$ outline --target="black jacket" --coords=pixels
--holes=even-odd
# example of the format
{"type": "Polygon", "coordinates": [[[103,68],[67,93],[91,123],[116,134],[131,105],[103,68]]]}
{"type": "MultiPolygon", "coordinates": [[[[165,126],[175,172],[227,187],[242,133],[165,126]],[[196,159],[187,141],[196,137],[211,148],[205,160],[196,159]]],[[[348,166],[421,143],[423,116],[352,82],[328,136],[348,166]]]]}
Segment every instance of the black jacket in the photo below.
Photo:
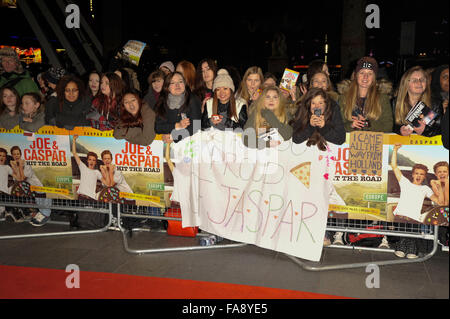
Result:
{"type": "Polygon", "coordinates": [[[48,125],[56,125],[57,127],[64,128],[71,130],[76,126],[90,126],[89,122],[86,120],[86,116],[90,109],[91,105],[90,99],[87,97],[80,98],[76,101],[72,103],[66,100],[64,100],[63,104],[60,110],[58,99],[56,97],[52,96],[48,101],[45,106],[45,123],[48,125]]]}
{"type": "MultiPolygon", "coordinates": [[[[228,117],[229,102],[226,104],[221,104],[219,101],[218,106],[218,114],[223,116],[223,121],[214,127],[218,129],[223,130],[226,128],[233,128],[231,129],[241,128],[243,129],[248,119],[247,106],[243,105],[240,110],[238,116],[238,120],[237,122],[228,117]]],[[[208,113],[208,109],[205,105],[204,111],[202,115],[202,129],[207,129],[212,126],[210,114],[208,113]]]]}
{"type": "Polygon", "coordinates": [[[338,145],[345,143],[346,137],[346,133],[342,119],[340,109],[336,103],[332,104],[333,111],[331,119],[331,122],[326,123],[323,128],[312,127],[308,121],[307,125],[304,129],[300,129],[300,123],[296,121],[293,125],[293,133],[292,138],[294,143],[300,144],[306,141],[311,137],[315,130],[318,130],[321,135],[328,142],[338,145]]]}
{"type": "MultiPolygon", "coordinates": [[[[178,109],[170,109],[164,101],[165,112],[165,116],[163,117],[157,114],[155,124],[155,130],[156,134],[171,134],[174,142],[179,142],[183,137],[187,137],[182,135],[182,130],[175,130],[175,124],[182,120],[181,112],[182,113],[182,107],[178,109]]],[[[202,117],[201,108],[201,103],[197,96],[191,93],[189,103],[186,114],[186,117],[190,119],[190,125],[186,129],[190,136],[194,134],[201,129],[201,121],[202,117]],[[194,124],[194,121],[198,121],[194,124]]]]}

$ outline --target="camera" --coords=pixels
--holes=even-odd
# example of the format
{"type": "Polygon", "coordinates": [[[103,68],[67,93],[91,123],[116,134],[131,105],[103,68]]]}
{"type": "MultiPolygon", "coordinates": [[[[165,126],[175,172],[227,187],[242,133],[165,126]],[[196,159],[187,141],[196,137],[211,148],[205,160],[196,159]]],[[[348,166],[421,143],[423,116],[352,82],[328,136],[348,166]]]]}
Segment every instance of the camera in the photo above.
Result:
{"type": "Polygon", "coordinates": [[[320,108],[316,108],[313,110],[313,114],[317,116],[321,116],[322,114],[322,110],[320,108]]]}

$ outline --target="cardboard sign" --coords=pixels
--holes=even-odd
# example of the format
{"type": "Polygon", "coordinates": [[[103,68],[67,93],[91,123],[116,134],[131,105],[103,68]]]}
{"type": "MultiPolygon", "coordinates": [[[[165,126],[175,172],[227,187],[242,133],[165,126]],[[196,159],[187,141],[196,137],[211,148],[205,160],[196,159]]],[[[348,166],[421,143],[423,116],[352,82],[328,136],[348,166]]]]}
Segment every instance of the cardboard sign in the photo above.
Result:
{"type": "Polygon", "coordinates": [[[360,131],[355,131],[350,133],[350,143],[349,162],[349,166],[351,173],[361,175],[372,175],[381,176],[383,165],[382,166],[383,158],[383,133],[360,131]]]}

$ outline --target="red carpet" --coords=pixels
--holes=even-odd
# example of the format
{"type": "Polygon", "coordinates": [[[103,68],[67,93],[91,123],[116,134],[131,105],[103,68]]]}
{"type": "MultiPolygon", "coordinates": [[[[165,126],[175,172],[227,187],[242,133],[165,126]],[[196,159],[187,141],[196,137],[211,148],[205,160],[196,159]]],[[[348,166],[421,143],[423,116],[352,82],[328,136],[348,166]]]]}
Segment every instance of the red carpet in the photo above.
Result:
{"type": "Polygon", "coordinates": [[[63,270],[10,266],[0,266],[0,299],[337,299],[342,297],[290,290],[231,284],[163,278],[94,272],[80,271],[80,288],[67,289],[65,279],[73,273],[67,273],[63,270]]]}

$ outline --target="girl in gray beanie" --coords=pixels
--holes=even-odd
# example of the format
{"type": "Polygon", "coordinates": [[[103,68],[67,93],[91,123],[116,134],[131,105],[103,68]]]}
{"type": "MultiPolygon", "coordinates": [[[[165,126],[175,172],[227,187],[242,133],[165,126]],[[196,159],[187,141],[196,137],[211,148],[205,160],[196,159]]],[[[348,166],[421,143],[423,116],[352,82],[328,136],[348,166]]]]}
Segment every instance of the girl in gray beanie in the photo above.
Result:
{"type": "Polygon", "coordinates": [[[202,128],[205,129],[212,127],[216,129],[223,130],[227,128],[243,128],[248,118],[246,100],[239,98],[235,98],[235,87],[232,79],[226,69],[220,69],[213,83],[213,90],[214,94],[212,99],[210,99],[206,102],[206,106],[203,113],[202,122],[202,128]]]}

